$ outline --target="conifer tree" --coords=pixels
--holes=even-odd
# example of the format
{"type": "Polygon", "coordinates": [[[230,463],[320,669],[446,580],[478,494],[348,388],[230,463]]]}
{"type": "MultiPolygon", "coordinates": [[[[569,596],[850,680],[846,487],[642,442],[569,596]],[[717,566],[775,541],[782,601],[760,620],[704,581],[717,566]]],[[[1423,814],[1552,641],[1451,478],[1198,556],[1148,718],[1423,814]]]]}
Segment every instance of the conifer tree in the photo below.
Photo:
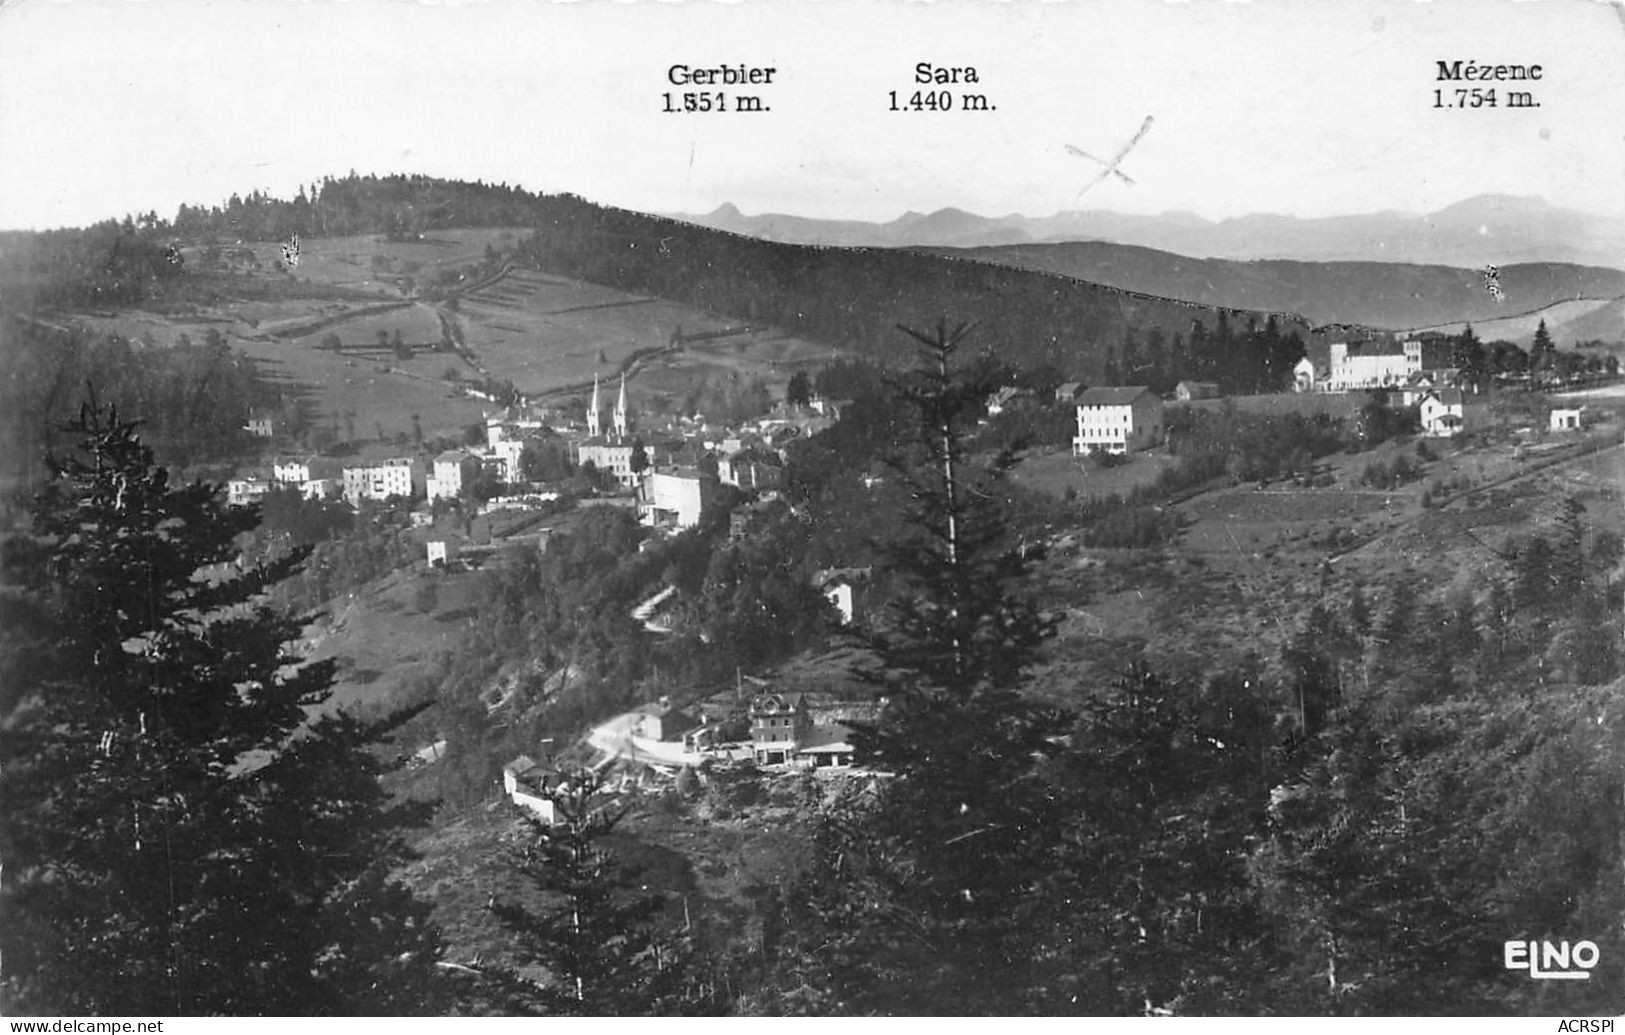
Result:
{"type": "Polygon", "coordinates": [[[1532,374],[1538,374],[1550,365],[1554,347],[1550,334],[1543,319],[1538,324],[1529,353],[1529,368],[1532,374]]]}
{"type": "Polygon", "coordinates": [[[1143,663],[1135,663],[1085,705],[1070,738],[1072,747],[1058,762],[1057,790],[1066,797],[1065,833],[1040,893],[1050,908],[1053,977],[1043,1011],[1100,1014],[1224,1013],[1257,1011],[1264,1001],[1258,974],[1271,963],[1273,938],[1249,885],[1245,855],[1262,831],[1268,779],[1278,764],[1275,721],[1251,671],[1224,673],[1199,688],[1162,679],[1143,663]]]}
{"type": "Polygon", "coordinates": [[[385,807],[367,747],[380,732],[339,718],[307,726],[307,711],[326,699],[332,663],[302,663],[288,650],[302,623],[267,606],[262,591],[294,571],[304,555],[244,568],[234,541],[258,523],[257,508],[228,508],[215,485],[172,486],[130,422],[89,405],[66,430],[78,443],[73,454],[52,463],[52,479],[34,505],[32,534],[8,542],[4,570],[20,593],[6,602],[27,637],[9,660],[3,709],[0,837],[5,975],[0,994],[8,1011],[136,1014],[413,1012],[435,1009],[437,939],[420,907],[388,875],[407,855],[398,824],[407,818],[385,807]]]}
{"type": "Polygon", "coordinates": [[[664,900],[636,885],[635,876],[603,842],[625,816],[625,808],[604,791],[601,777],[584,769],[568,777],[549,793],[556,814],[551,824],[531,816],[532,836],[515,860],[518,871],[551,903],[542,913],[509,902],[494,907],[501,922],[518,936],[521,950],[530,961],[545,968],[552,980],[542,985],[509,977],[506,983],[518,1009],[558,1015],[629,1016],[687,1012],[704,1006],[690,977],[690,948],[680,933],[667,930],[661,920],[664,900]]]}
{"type": "Polygon", "coordinates": [[[987,367],[956,363],[967,328],[942,325],[930,334],[903,329],[921,344],[919,366],[894,388],[911,419],[910,442],[892,464],[914,500],[904,516],[911,534],[886,545],[892,571],[907,587],[871,645],[883,661],[889,704],[879,724],[858,729],[855,744],[861,761],[895,776],[873,801],[836,814],[824,829],[819,867],[802,900],[808,930],[822,944],[799,965],[828,983],[846,1011],[1005,1012],[1026,1008],[1042,902],[1030,893],[1056,832],[1055,798],[1043,782],[1042,761],[1063,727],[1059,714],[1030,702],[1018,692],[1039,647],[1055,624],[1019,592],[1030,556],[1020,548],[997,488],[1011,456],[975,464],[966,440],[979,406],[994,386],[987,367]]]}

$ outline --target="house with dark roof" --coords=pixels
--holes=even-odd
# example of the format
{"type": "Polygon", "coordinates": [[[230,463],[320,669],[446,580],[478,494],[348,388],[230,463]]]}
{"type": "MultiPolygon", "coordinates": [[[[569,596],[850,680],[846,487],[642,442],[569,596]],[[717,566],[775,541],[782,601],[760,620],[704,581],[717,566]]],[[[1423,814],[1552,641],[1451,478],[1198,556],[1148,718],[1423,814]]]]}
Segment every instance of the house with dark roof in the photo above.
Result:
{"type": "Polygon", "coordinates": [[[996,390],[986,399],[985,406],[988,415],[995,416],[1015,407],[1023,400],[1032,399],[1032,390],[1015,386],[1005,386],[996,390]]]}
{"type": "Polygon", "coordinates": [[[1460,433],[1468,427],[1470,416],[1463,391],[1458,388],[1445,388],[1425,393],[1417,406],[1422,429],[1425,434],[1436,437],[1452,437],[1460,433]]]}
{"type": "Polygon", "coordinates": [[[1305,392],[1313,391],[1323,386],[1328,374],[1327,362],[1317,362],[1313,357],[1306,355],[1297,362],[1293,369],[1294,383],[1294,391],[1305,392]]]}
{"type": "Polygon", "coordinates": [[[503,780],[505,792],[515,804],[527,809],[544,822],[550,824],[556,822],[555,804],[549,794],[547,783],[547,770],[528,755],[520,755],[505,765],[503,771],[503,780]]]}
{"type": "Polygon", "coordinates": [[[643,705],[636,710],[638,716],[631,731],[636,735],[652,741],[671,741],[679,739],[688,731],[700,725],[699,719],[686,710],[673,706],[668,697],[662,697],[659,701],[643,705]]]}
{"type": "Polygon", "coordinates": [[[1091,387],[1079,395],[1076,405],[1077,433],[1073,441],[1073,454],[1080,456],[1093,452],[1120,454],[1151,447],[1161,441],[1163,429],[1163,402],[1148,386],[1091,387]]]}
{"type": "Polygon", "coordinates": [[[760,765],[778,765],[793,762],[798,747],[813,729],[804,693],[764,693],[753,698],[749,709],[753,759],[760,765]]]}
{"type": "Polygon", "coordinates": [[[824,768],[842,768],[852,766],[855,754],[851,739],[851,730],[843,724],[836,724],[814,727],[801,741],[795,751],[795,761],[812,769],[824,768]]]}
{"type": "Polygon", "coordinates": [[[466,487],[471,486],[479,474],[481,466],[479,459],[465,450],[455,449],[442,452],[433,460],[433,469],[426,479],[426,496],[431,501],[442,498],[456,499],[466,487]]]}
{"type": "Polygon", "coordinates": [[[861,617],[866,609],[864,605],[867,588],[872,578],[872,568],[868,566],[825,569],[815,572],[812,580],[815,587],[821,590],[840,614],[843,624],[850,624],[861,617]]]}
{"type": "Polygon", "coordinates": [[[743,449],[733,454],[718,458],[718,478],[721,484],[733,486],[747,491],[772,488],[779,485],[782,480],[782,461],[776,454],[758,449],[743,449]]]}

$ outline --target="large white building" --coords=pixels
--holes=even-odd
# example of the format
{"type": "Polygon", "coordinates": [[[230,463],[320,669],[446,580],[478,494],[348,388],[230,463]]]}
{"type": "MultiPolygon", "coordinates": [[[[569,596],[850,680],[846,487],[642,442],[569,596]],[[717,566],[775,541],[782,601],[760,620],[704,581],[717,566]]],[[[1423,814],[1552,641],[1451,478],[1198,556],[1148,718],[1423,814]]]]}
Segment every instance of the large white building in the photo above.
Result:
{"type": "Polygon", "coordinates": [[[363,499],[386,499],[392,496],[411,497],[417,496],[425,482],[423,463],[415,458],[393,458],[362,466],[343,468],[344,498],[353,504],[363,499]]]}
{"type": "Polygon", "coordinates": [[[273,480],[284,485],[301,486],[312,479],[330,476],[333,465],[330,461],[326,465],[327,470],[323,469],[323,460],[315,457],[305,457],[274,460],[272,470],[273,480]]]}
{"type": "Polygon", "coordinates": [[[426,481],[427,496],[430,501],[441,498],[455,499],[474,481],[480,470],[479,460],[468,452],[461,450],[448,450],[435,457],[433,472],[426,481]]]}
{"type": "Polygon", "coordinates": [[[698,524],[705,509],[712,502],[718,480],[697,470],[679,468],[661,472],[645,472],[641,485],[639,510],[643,523],[657,527],[689,528],[698,524]]]}
{"type": "Polygon", "coordinates": [[[637,487],[641,475],[632,471],[632,457],[635,450],[633,443],[596,438],[577,443],[575,463],[579,466],[591,462],[598,471],[611,474],[623,488],[637,487]]]}
{"type": "Polygon", "coordinates": [[[1405,341],[1400,352],[1352,351],[1347,343],[1334,343],[1329,346],[1328,390],[1343,391],[1401,385],[1413,374],[1422,371],[1421,342],[1405,341]]]}
{"type": "Polygon", "coordinates": [[[1090,387],[1077,397],[1077,433],[1073,441],[1073,455],[1083,455],[1096,451],[1120,454],[1151,447],[1162,440],[1163,401],[1146,386],[1090,387]]]}
{"type": "Polygon", "coordinates": [[[259,501],[273,487],[271,483],[262,478],[249,477],[229,480],[227,484],[228,490],[228,505],[240,506],[259,501]]]}

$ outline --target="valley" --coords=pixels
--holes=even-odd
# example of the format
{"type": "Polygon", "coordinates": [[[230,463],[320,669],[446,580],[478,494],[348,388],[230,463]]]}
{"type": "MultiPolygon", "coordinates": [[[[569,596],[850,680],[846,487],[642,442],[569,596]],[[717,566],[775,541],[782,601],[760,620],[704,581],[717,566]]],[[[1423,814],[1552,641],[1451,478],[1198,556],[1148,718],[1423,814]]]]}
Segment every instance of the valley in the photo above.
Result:
{"type": "MultiPolygon", "coordinates": [[[[1477,271],[1380,263],[1220,262],[1081,241],[936,254],[768,245],[566,198],[534,197],[500,226],[382,224],[341,238],[291,232],[224,248],[195,227],[167,280],[134,277],[123,302],[42,305],[7,315],[18,481],[48,479],[39,462],[90,400],[153,417],[143,432],[180,477],[217,481],[224,530],[210,577],[246,580],[259,615],[290,614],[286,658],[270,643],[238,697],[320,676],[285,737],[244,756],[238,776],[281,804],[283,770],[331,749],[344,772],[309,769],[311,787],[341,787],[343,823],[380,837],[362,916],[396,917],[435,946],[413,980],[468,1013],[504,1013],[568,987],[569,960],[536,950],[543,922],[585,902],[613,929],[628,998],[651,981],[651,1013],[835,1013],[921,1010],[914,988],[871,974],[879,945],[922,919],[930,951],[988,1009],[1069,1012],[1073,986],[1088,1011],[1217,1013],[1258,1001],[1322,1008],[1322,981],[1280,951],[1307,925],[1348,938],[1348,954],[1416,1009],[1439,990],[1413,980],[1403,937],[1347,917],[1320,846],[1349,832],[1371,856],[1360,894],[1403,914],[1437,905],[1385,873],[1418,865],[1459,887],[1427,924],[1489,938],[1532,916],[1594,924],[1617,869],[1617,818],[1581,828],[1539,796],[1543,776],[1581,744],[1590,762],[1564,776],[1583,800],[1612,801],[1608,716],[1618,697],[1625,428],[1615,337],[1578,349],[1575,328],[1604,327],[1625,291],[1625,273],[1551,263],[1503,268],[1501,289],[1531,316],[1495,319],[1477,271]],[[1078,924],[1104,932],[1128,976],[1098,988],[1075,942],[1078,924]],[[567,837],[591,842],[595,869],[573,890],[548,884],[548,872],[578,877],[554,850],[567,837]],[[1139,959],[1140,923],[1191,956],[1171,977],[1139,959]],[[941,933],[968,925],[1006,956],[970,965],[941,933]],[[1603,861],[1595,867],[1539,867],[1541,837],[1603,861]],[[1239,979],[1227,975],[1234,940],[1262,950],[1239,979]],[[1386,323],[1437,319],[1415,337],[1386,323]],[[1486,766],[1522,795],[1491,793],[1486,766]]],[[[1453,974],[1448,1001],[1531,1010],[1534,993],[1504,990],[1492,957],[1453,974]]],[[[430,187],[405,179],[380,190],[396,214],[430,187]]],[[[28,283],[43,298],[69,297],[80,285],[59,272],[28,283]]],[[[143,743],[140,711],[97,750],[143,743]]],[[[471,211],[495,191],[433,183],[471,211]]],[[[43,576],[28,568],[9,599],[32,605],[43,576]]],[[[1392,1004],[1351,986],[1335,994],[1376,1013],[1392,1004]]],[[[19,541],[28,536],[20,490],[7,508],[19,541]]],[[[37,646],[16,641],[7,664],[27,667],[37,646]]],[[[156,521],[157,540],[206,523],[156,521]]],[[[179,618],[163,635],[214,635],[179,618]]],[[[264,200],[266,225],[291,216],[264,200]]]]}

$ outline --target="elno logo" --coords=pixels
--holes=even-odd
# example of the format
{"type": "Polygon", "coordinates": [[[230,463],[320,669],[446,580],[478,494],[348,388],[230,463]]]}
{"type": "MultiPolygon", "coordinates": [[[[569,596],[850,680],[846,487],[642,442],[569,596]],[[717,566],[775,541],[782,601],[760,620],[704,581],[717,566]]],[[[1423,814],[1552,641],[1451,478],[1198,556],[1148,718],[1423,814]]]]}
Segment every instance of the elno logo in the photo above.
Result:
{"type": "Polygon", "coordinates": [[[1570,945],[1568,941],[1559,942],[1511,941],[1504,942],[1504,962],[1507,970],[1527,970],[1532,979],[1585,980],[1590,978],[1590,971],[1598,964],[1599,950],[1594,942],[1587,940],[1570,945]]]}

